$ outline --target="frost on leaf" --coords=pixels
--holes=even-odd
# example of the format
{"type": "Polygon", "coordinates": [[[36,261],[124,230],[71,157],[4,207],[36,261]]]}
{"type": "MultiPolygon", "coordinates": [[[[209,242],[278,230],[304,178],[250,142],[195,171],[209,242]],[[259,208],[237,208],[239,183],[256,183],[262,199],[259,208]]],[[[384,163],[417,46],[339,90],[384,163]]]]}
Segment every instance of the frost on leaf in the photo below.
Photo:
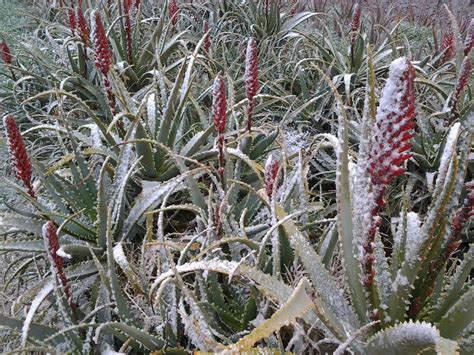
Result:
{"type": "Polygon", "coordinates": [[[368,342],[366,349],[368,354],[379,354],[389,350],[392,354],[395,348],[397,354],[416,354],[421,352],[426,349],[434,347],[438,354],[455,354],[458,347],[456,342],[451,340],[445,339],[440,336],[438,329],[428,323],[422,322],[415,322],[410,321],[382,331],[373,336],[368,342]]]}

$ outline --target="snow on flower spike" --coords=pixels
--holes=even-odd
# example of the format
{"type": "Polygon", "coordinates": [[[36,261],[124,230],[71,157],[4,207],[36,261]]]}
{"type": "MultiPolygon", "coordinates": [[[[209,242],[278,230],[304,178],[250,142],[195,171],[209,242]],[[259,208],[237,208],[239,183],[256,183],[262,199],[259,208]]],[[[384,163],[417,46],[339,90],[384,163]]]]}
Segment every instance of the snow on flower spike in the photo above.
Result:
{"type": "Polygon", "coordinates": [[[213,122],[216,129],[220,134],[224,133],[225,128],[226,124],[226,113],[227,107],[224,80],[222,76],[216,76],[213,87],[213,101],[212,110],[213,122]]]}
{"type": "Polygon", "coordinates": [[[405,171],[401,166],[403,162],[411,157],[409,153],[411,146],[410,140],[413,136],[415,111],[414,81],[415,75],[414,66],[403,56],[391,63],[389,70],[389,76],[383,91],[379,106],[377,110],[376,119],[370,144],[368,164],[368,172],[371,182],[371,204],[369,208],[371,217],[363,245],[363,257],[361,261],[364,273],[363,285],[368,288],[372,287],[375,274],[374,261],[375,235],[381,221],[378,215],[379,209],[384,206],[383,196],[389,184],[399,175],[405,171]]]}
{"type": "Polygon", "coordinates": [[[255,39],[250,38],[247,46],[246,52],[245,71],[245,86],[246,96],[248,100],[247,115],[247,130],[250,132],[252,124],[253,111],[255,106],[254,96],[255,96],[257,92],[259,87],[258,76],[258,60],[257,47],[255,39]]]}
{"type": "Polygon", "coordinates": [[[279,162],[271,155],[270,155],[267,160],[265,166],[264,175],[265,191],[269,199],[271,199],[273,192],[274,187],[277,180],[279,168],[279,162]]]}
{"type": "Polygon", "coordinates": [[[414,80],[415,74],[413,66],[406,58],[402,57],[394,61],[390,66],[389,77],[383,90],[376,116],[376,120],[372,138],[369,159],[369,171],[372,183],[376,186],[376,196],[381,198],[386,186],[392,182],[394,178],[405,171],[400,165],[412,156],[408,152],[411,147],[410,141],[413,135],[415,112],[414,80]]]}
{"type": "Polygon", "coordinates": [[[17,179],[22,181],[28,193],[32,198],[36,198],[31,181],[32,177],[32,166],[22,137],[15,120],[12,115],[6,115],[3,119],[7,141],[8,150],[10,155],[15,175],[17,179]]]}

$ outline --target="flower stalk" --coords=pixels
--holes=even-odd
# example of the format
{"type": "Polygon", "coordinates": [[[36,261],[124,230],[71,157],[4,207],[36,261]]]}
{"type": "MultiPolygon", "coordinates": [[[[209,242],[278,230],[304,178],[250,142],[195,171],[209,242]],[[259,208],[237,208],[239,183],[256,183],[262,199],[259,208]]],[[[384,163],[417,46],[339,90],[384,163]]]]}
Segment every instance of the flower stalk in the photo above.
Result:
{"type": "Polygon", "coordinates": [[[225,156],[224,150],[225,146],[225,141],[224,134],[226,126],[226,116],[227,104],[226,99],[225,86],[223,77],[219,75],[215,79],[213,87],[213,96],[212,113],[214,126],[218,133],[217,143],[218,151],[218,156],[219,168],[218,170],[221,180],[223,186],[225,185],[224,178],[225,156]]]}
{"type": "Polygon", "coordinates": [[[274,187],[276,186],[279,169],[279,162],[271,155],[270,155],[267,160],[265,166],[264,172],[264,176],[265,192],[269,199],[270,200],[272,199],[274,187]]]}
{"type": "Polygon", "coordinates": [[[131,14],[130,14],[132,7],[132,0],[124,0],[124,24],[126,36],[126,40],[127,52],[128,61],[131,65],[133,62],[133,56],[132,35],[132,31],[131,14]]]}
{"type": "Polygon", "coordinates": [[[351,24],[351,57],[353,62],[354,57],[355,47],[357,37],[357,33],[359,30],[361,22],[361,7],[359,3],[355,3],[353,13],[351,24]]]}
{"type": "Polygon", "coordinates": [[[95,51],[95,65],[96,67],[102,75],[104,84],[112,114],[115,114],[116,109],[115,98],[113,94],[111,84],[109,80],[108,75],[112,62],[112,54],[106,34],[106,32],[102,22],[100,14],[95,10],[91,15],[92,28],[91,35],[95,51]]]}
{"type": "Polygon", "coordinates": [[[49,221],[44,224],[42,229],[43,239],[45,245],[45,249],[51,266],[51,270],[52,274],[56,277],[60,284],[62,288],[67,299],[68,304],[73,312],[73,314],[78,306],[73,302],[72,292],[70,287],[66,276],[64,270],[64,263],[62,257],[57,254],[57,253],[60,248],[58,236],[56,227],[52,221],[49,221]]]}
{"type": "Polygon", "coordinates": [[[210,47],[211,45],[210,40],[209,25],[207,20],[204,20],[203,27],[203,31],[205,38],[204,36],[204,41],[203,45],[206,52],[209,53],[210,47]]]}
{"type": "Polygon", "coordinates": [[[5,40],[2,40],[1,44],[0,42],[0,55],[4,63],[10,65],[12,64],[12,57],[10,49],[8,45],[5,40]]]}
{"type": "Polygon", "coordinates": [[[26,149],[25,144],[15,120],[12,115],[6,115],[3,119],[6,134],[7,146],[11,159],[12,165],[16,178],[22,182],[28,193],[32,198],[36,198],[32,183],[32,168],[29,156],[26,149]]]}
{"type": "Polygon", "coordinates": [[[250,38],[247,46],[246,52],[245,71],[245,86],[246,96],[248,100],[247,113],[247,130],[250,134],[251,130],[253,117],[253,113],[255,106],[255,96],[257,92],[259,87],[258,76],[258,58],[257,47],[255,39],[250,38]]]}
{"type": "Polygon", "coordinates": [[[81,40],[83,46],[85,59],[86,61],[88,60],[87,51],[87,45],[89,40],[90,34],[89,28],[83,12],[81,8],[79,7],[77,11],[77,26],[81,40]]]}
{"type": "Polygon", "coordinates": [[[168,14],[172,25],[174,30],[178,20],[178,7],[176,3],[176,0],[170,0],[168,6],[168,14]]]}
{"type": "Polygon", "coordinates": [[[372,315],[374,320],[379,318],[381,311],[378,307],[378,299],[376,287],[374,280],[376,273],[374,266],[375,258],[375,239],[377,231],[381,223],[379,212],[385,205],[383,197],[390,183],[398,176],[405,172],[402,163],[410,158],[411,139],[414,135],[413,130],[415,126],[415,97],[414,84],[415,74],[414,67],[406,58],[402,57],[394,61],[390,66],[389,77],[383,91],[377,113],[369,150],[368,163],[368,173],[370,180],[371,191],[368,191],[370,198],[368,206],[368,216],[364,222],[364,239],[362,243],[362,256],[363,284],[369,295],[370,301],[375,311],[380,312],[372,315]]]}

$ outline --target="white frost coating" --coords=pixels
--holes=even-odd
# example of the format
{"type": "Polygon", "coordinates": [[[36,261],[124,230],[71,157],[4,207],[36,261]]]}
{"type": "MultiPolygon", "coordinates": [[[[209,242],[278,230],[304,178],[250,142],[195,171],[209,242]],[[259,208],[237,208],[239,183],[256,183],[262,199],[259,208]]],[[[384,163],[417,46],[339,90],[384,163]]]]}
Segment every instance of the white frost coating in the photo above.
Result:
{"type": "Polygon", "coordinates": [[[154,134],[156,125],[155,126],[156,120],[156,93],[151,93],[147,98],[147,103],[146,107],[147,109],[147,114],[148,126],[149,126],[152,133],[154,134]]]}
{"type": "Polygon", "coordinates": [[[114,260],[118,263],[121,268],[128,268],[129,263],[124,253],[122,246],[122,242],[118,242],[114,248],[113,246],[113,254],[114,260]]]}
{"type": "Polygon", "coordinates": [[[392,291],[394,292],[398,292],[398,287],[400,286],[404,287],[409,285],[409,281],[406,276],[401,275],[400,270],[397,273],[396,277],[392,285],[392,291]]]}
{"type": "Polygon", "coordinates": [[[434,189],[434,178],[436,173],[434,172],[426,172],[426,178],[428,191],[432,193],[434,189]]]}
{"type": "Polygon", "coordinates": [[[41,304],[44,300],[54,288],[54,283],[50,282],[40,291],[32,302],[22,327],[22,334],[21,339],[22,343],[22,347],[25,347],[28,336],[29,329],[34,316],[41,304]]]}
{"type": "Polygon", "coordinates": [[[64,251],[63,247],[61,247],[57,250],[56,254],[61,257],[70,260],[68,259],[72,259],[72,255],[69,254],[64,251]]]}
{"type": "Polygon", "coordinates": [[[436,328],[429,323],[423,322],[415,322],[410,321],[395,326],[378,333],[369,340],[368,347],[369,352],[377,351],[377,353],[384,353],[384,349],[397,349],[401,353],[407,353],[407,350],[414,346],[418,348],[424,348],[434,347],[437,354],[453,354],[457,353],[457,342],[442,338],[436,328]]]}
{"type": "Polygon", "coordinates": [[[99,128],[96,124],[91,124],[90,127],[90,131],[92,140],[92,144],[94,148],[99,149],[103,148],[102,147],[102,143],[101,132],[99,128]]]}
{"type": "Polygon", "coordinates": [[[122,352],[117,352],[108,344],[106,344],[106,348],[101,351],[102,355],[116,355],[127,354],[122,352]]]}
{"type": "Polygon", "coordinates": [[[407,228],[406,251],[406,257],[407,262],[413,265],[417,260],[419,256],[419,252],[422,245],[424,241],[424,237],[421,232],[420,224],[420,220],[418,214],[410,211],[407,215],[407,228]]]}
{"type": "Polygon", "coordinates": [[[440,164],[438,172],[439,172],[438,177],[436,183],[436,192],[444,185],[449,168],[455,148],[457,144],[457,140],[460,132],[460,122],[456,122],[451,128],[446,139],[444,150],[440,160],[440,164]]]}
{"type": "Polygon", "coordinates": [[[292,129],[287,129],[283,131],[284,144],[285,143],[287,154],[291,155],[297,153],[303,149],[308,149],[310,140],[310,136],[309,133],[302,132],[292,129]]]}

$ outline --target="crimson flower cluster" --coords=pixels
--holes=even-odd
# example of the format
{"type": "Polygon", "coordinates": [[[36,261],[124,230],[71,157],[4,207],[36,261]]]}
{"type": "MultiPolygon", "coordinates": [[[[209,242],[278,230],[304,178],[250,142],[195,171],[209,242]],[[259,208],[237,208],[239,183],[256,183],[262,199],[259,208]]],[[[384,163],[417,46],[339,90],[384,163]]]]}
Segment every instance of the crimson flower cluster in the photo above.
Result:
{"type": "Polygon", "coordinates": [[[4,39],[2,41],[0,44],[0,55],[2,59],[5,64],[11,64],[12,62],[12,56],[9,47],[4,39]]]}
{"type": "Polygon", "coordinates": [[[456,48],[456,42],[454,37],[454,33],[452,31],[448,31],[443,38],[442,46],[443,52],[444,50],[443,62],[445,62],[453,58],[455,54],[456,48]]]}
{"type": "Polygon", "coordinates": [[[271,199],[273,194],[273,190],[277,180],[279,168],[279,162],[271,155],[270,155],[267,160],[266,165],[265,163],[264,178],[265,192],[269,199],[271,199]]]}
{"type": "Polygon", "coordinates": [[[363,243],[363,254],[362,265],[364,273],[363,285],[368,288],[372,286],[375,275],[374,262],[375,234],[382,220],[378,215],[380,209],[384,207],[383,196],[389,184],[398,176],[405,172],[402,163],[411,157],[409,151],[411,147],[410,139],[414,136],[413,129],[415,125],[415,94],[414,85],[415,73],[413,65],[405,58],[399,58],[390,65],[389,77],[383,91],[376,117],[375,125],[370,145],[368,168],[372,188],[371,197],[373,204],[370,208],[371,218],[366,237],[363,243]]]}
{"type": "Polygon", "coordinates": [[[250,38],[248,42],[246,53],[245,72],[245,86],[246,96],[248,100],[247,113],[247,130],[251,132],[253,113],[255,105],[255,101],[254,97],[257,92],[259,87],[258,76],[258,60],[257,47],[255,39],[250,38]]]}
{"type": "Polygon", "coordinates": [[[32,198],[36,198],[31,179],[32,181],[32,166],[22,137],[15,120],[12,115],[6,115],[3,119],[6,134],[8,150],[10,155],[13,168],[16,178],[22,182],[28,193],[32,198]]]}
{"type": "Polygon", "coordinates": [[[45,249],[50,263],[52,272],[58,279],[63,289],[70,307],[74,311],[77,307],[72,298],[72,293],[66,276],[64,270],[64,263],[62,257],[57,254],[57,253],[60,248],[58,236],[56,227],[52,221],[47,221],[43,226],[42,233],[43,231],[43,240],[45,245],[45,249]]]}
{"type": "Polygon", "coordinates": [[[224,134],[226,126],[226,116],[227,104],[225,88],[224,80],[222,76],[216,76],[213,86],[213,95],[212,114],[214,126],[218,133],[218,143],[219,165],[219,173],[223,181],[225,160],[224,151],[224,134]]]}

